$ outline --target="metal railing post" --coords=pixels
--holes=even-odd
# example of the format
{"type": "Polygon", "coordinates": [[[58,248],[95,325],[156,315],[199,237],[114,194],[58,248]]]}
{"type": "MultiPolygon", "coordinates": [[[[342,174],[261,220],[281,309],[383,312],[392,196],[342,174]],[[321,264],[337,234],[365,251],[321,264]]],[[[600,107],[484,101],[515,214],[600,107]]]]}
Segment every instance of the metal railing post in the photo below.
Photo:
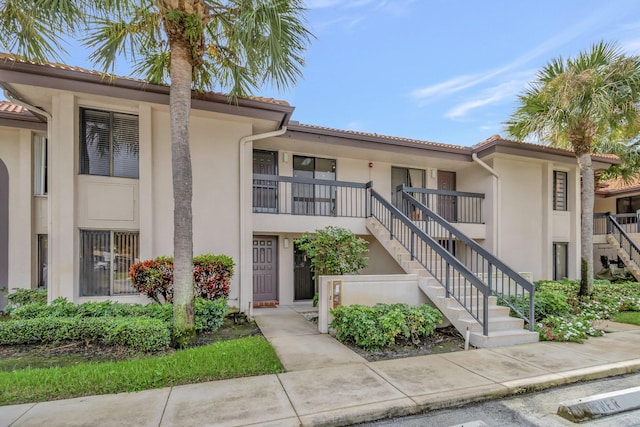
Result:
{"type": "Polygon", "coordinates": [[[414,245],[415,238],[415,234],[413,230],[411,230],[411,238],[410,249],[411,261],[413,261],[415,257],[415,243],[414,245]]]}
{"type": "Polygon", "coordinates": [[[487,294],[483,294],[483,335],[487,336],[489,332],[489,327],[488,314],[489,310],[488,305],[488,300],[489,296],[487,294]]]}

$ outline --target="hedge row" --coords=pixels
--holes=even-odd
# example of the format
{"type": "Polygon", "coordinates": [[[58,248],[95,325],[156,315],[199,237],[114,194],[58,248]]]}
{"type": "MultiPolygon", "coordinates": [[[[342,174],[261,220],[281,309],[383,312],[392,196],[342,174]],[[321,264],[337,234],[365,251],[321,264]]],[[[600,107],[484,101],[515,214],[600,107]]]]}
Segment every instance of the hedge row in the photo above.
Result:
{"type": "MultiPolygon", "coordinates": [[[[63,318],[98,318],[149,317],[170,324],[173,314],[173,306],[169,304],[149,304],[145,305],[135,304],[127,304],[109,301],[99,302],[88,302],[77,305],[62,298],[58,298],[48,305],[41,303],[30,303],[14,308],[11,312],[11,319],[63,318]]],[[[194,309],[197,333],[216,330],[222,325],[227,309],[227,299],[206,300],[201,298],[196,298],[194,309]]]]}
{"type": "Polygon", "coordinates": [[[0,322],[0,345],[13,345],[41,343],[46,344],[68,341],[81,341],[116,346],[126,346],[136,351],[147,352],[154,352],[161,351],[169,347],[171,341],[170,326],[164,321],[147,317],[96,317],[92,318],[70,317],[37,317],[39,318],[13,320],[13,321],[0,322]]]}

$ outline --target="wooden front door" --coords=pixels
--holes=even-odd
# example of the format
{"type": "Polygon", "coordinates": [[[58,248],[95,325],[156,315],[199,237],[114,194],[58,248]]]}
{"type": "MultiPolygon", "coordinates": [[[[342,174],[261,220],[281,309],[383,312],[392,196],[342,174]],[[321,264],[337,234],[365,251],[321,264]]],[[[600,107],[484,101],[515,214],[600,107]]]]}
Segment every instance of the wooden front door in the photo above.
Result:
{"type": "MultiPolygon", "coordinates": [[[[437,213],[449,222],[457,222],[457,209],[456,196],[450,195],[438,195],[437,213]]],[[[455,191],[456,189],[456,172],[442,171],[438,170],[438,190],[455,191]]]]}
{"type": "Polygon", "coordinates": [[[274,236],[253,236],[253,298],[254,302],[274,301],[278,301],[277,261],[278,260],[277,253],[278,239],[274,236]]]}
{"type": "Polygon", "coordinates": [[[315,288],[312,270],[311,269],[311,263],[305,252],[300,250],[297,244],[294,244],[294,300],[307,300],[312,299],[315,293],[315,288]]]}

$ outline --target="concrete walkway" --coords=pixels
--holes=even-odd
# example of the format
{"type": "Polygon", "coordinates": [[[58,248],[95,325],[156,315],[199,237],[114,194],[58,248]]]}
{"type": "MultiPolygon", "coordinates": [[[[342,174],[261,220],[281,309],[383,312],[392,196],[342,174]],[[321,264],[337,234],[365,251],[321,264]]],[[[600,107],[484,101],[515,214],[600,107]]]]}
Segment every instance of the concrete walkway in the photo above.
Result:
{"type": "Polygon", "coordinates": [[[313,326],[291,308],[256,310],[256,318],[265,335],[273,344],[288,370],[286,373],[204,383],[113,395],[93,396],[49,402],[0,407],[0,426],[243,426],[247,425],[280,426],[345,425],[399,415],[405,415],[487,399],[497,398],[574,382],[640,371],[640,329],[610,324],[609,331],[617,331],[600,338],[592,338],[582,344],[544,342],[492,349],[485,349],[376,362],[367,362],[337,342],[314,331],[313,326]]]}

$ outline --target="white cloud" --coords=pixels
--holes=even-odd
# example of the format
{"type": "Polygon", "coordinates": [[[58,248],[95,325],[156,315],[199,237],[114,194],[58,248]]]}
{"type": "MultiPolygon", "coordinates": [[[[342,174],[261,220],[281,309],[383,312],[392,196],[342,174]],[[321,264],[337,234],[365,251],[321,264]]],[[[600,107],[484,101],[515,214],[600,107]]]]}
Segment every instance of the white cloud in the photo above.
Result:
{"type": "Polygon", "coordinates": [[[518,79],[514,79],[509,81],[487,89],[483,90],[480,96],[475,99],[462,103],[449,110],[445,115],[446,118],[455,119],[463,117],[473,110],[484,106],[498,103],[505,99],[512,98],[521,91],[526,83],[526,80],[518,79]]]}
{"type": "Polygon", "coordinates": [[[412,97],[423,100],[428,98],[451,94],[470,87],[474,86],[482,81],[482,76],[475,74],[477,75],[468,75],[458,76],[446,81],[419,89],[414,90],[411,94],[412,97]]]}
{"type": "Polygon", "coordinates": [[[555,36],[550,38],[501,67],[486,72],[469,75],[456,76],[446,81],[422,88],[416,89],[409,94],[418,101],[418,106],[423,106],[429,98],[452,94],[473,87],[519,68],[525,65],[532,60],[545,54],[554,49],[575,39],[591,28],[598,18],[598,13],[593,13],[590,17],[570,27],[555,36]]]}

